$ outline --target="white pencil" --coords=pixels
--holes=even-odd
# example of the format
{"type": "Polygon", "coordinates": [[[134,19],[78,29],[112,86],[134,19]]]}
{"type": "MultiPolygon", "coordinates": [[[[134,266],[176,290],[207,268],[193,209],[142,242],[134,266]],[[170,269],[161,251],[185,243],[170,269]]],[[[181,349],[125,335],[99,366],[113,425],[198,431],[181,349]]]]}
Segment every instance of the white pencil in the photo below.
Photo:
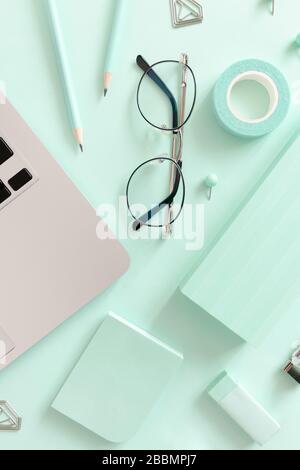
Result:
{"type": "Polygon", "coordinates": [[[49,21],[53,37],[53,42],[55,47],[59,69],[60,73],[70,120],[74,136],[82,152],[83,152],[83,133],[77,100],[74,90],[69,64],[62,32],[56,3],[56,0],[47,0],[49,21]]]}

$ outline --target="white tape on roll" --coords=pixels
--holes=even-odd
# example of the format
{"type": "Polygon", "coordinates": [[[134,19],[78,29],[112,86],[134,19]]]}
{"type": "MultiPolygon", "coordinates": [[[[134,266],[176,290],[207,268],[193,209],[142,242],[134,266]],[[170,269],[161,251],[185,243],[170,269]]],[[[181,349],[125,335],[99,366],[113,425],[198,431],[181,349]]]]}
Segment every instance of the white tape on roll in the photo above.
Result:
{"type": "Polygon", "coordinates": [[[215,85],[213,97],[216,115],[224,129],[234,135],[250,138],[260,137],[274,131],[282,122],[285,118],[289,109],[291,98],[288,84],[284,76],[277,68],[270,64],[260,60],[254,59],[249,59],[234,64],[223,73],[215,85]],[[233,93],[234,87],[240,82],[246,80],[255,81],[261,85],[266,89],[269,99],[268,106],[263,115],[255,119],[245,115],[234,106],[233,93]]]}
{"type": "Polygon", "coordinates": [[[255,71],[250,71],[239,74],[235,79],[233,79],[229,87],[227,95],[227,103],[230,110],[234,116],[241,121],[246,123],[255,124],[260,123],[269,119],[273,115],[277,108],[279,103],[279,94],[278,89],[274,81],[271,77],[264,73],[255,71]],[[239,83],[246,80],[249,81],[254,81],[258,83],[264,87],[268,93],[269,97],[269,105],[268,112],[264,116],[260,118],[252,119],[247,118],[240,113],[234,106],[232,100],[232,93],[235,86],[239,83]]]}

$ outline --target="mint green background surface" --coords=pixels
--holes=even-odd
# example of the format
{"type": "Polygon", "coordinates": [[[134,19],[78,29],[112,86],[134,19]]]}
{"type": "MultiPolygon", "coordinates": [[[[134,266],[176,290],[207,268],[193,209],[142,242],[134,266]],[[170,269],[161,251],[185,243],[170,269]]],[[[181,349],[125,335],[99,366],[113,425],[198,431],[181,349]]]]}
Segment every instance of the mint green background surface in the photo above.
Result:
{"type": "MultiPolygon", "coordinates": [[[[0,47],[0,78],[6,82],[9,97],[95,208],[104,202],[117,205],[131,170],[146,158],[169,150],[169,138],[148,129],[136,111],[135,90],[139,75],[135,65],[135,55],[142,52],[149,61],[178,57],[179,52],[187,51],[198,81],[199,93],[194,114],[185,134],[184,168],[189,202],[205,203],[205,246],[209,244],[235,211],[241,200],[274,158],[283,141],[288,138],[300,118],[299,97],[300,59],[291,43],[298,32],[300,8],[298,0],[277,0],[276,17],[271,18],[266,0],[201,0],[206,11],[203,25],[174,31],[171,26],[168,0],[129,0],[128,25],[120,57],[119,70],[108,99],[102,100],[102,68],[113,8],[112,0],[59,0],[85,130],[86,150],[84,156],[78,155],[70,131],[55,61],[41,0],[0,0],[1,14],[0,47]],[[293,88],[294,102],[288,118],[278,131],[262,139],[249,142],[227,135],[217,123],[212,111],[211,90],[218,77],[232,62],[252,56],[271,61],[283,71],[293,88]],[[212,202],[208,204],[201,182],[211,171],[218,174],[221,183],[214,189],[212,202]]],[[[130,271],[115,285],[0,374],[0,397],[10,401],[23,417],[23,429],[17,434],[0,434],[0,448],[102,449],[179,449],[254,449],[258,448],[204,392],[209,383],[224,369],[237,378],[280,423],[283,429],[263,448],[284,449],[299,448],[300,390],[291,379],[280,372],[293,340],[300,337],[299,297],[261,345],[255,349],[244,344],[225,328],[186,299],[177,289],[186,274],[195,268],[202,252],[185,251],[185,241],[124,240],[132,259],[130,271]],[[110,309],[147,330],[182,352],[186,359],[174,387],[153,412],[135,438],[120,446],[113,446],[53,411],[50,406],[62,384],[102,320],[110,309]]]]}
{"type": "Polygon", "coordinates": [[[300,291],[300,278],[299,265],[296,261],[300,255],[299,248],[300,224],[299,179],[300,127],[278,156],[265,178],[256,185],[249,200],[231,225],[184,286],[182,292],[207,312],[216,318],[242,338],[253,344],[260,340],[295,301],[300,291]],[[284,177],[287,184],[283,184],[284,177]]]}
{"type": "Polygon", "coordinates": [[[134,436],[158,401],[172,379],[182,363],[183,359],[182,355],[143,330],[115,315],[110,313],[105,319],[67,379],[51,407],[109,441],[117,443],[126,442],[134,436]]]}

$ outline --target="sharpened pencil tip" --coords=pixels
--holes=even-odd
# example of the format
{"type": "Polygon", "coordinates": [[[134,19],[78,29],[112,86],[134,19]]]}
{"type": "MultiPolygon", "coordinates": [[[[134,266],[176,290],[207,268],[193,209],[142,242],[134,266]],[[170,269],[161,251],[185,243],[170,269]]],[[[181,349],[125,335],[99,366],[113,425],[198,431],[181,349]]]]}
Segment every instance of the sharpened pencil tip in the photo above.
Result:
{"type": "Polygon", "coordinates": [[[81,144],[79,144],[80,149],[83,154],[84,148],[83,150],[83,145],[81,144]]]}
{"type": "Polygon", "coordinates": [[[108,96],[107,95],[108,89],[104,89],[104,97],[108,96]]]}

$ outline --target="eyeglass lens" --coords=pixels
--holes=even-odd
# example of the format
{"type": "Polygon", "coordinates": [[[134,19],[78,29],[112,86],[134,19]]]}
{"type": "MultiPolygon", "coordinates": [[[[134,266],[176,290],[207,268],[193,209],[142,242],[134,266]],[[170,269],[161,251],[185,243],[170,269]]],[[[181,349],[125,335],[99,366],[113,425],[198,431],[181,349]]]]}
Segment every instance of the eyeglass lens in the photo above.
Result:
{"type": "Polygon", "coordinates": [[[136,170],[131,179],[128,189],[128,202],[131,214],[137,220],[141,220],[145,216],[143,225],[155,227],[162,227],[171,223],[176,219],[181,211],[184,199],[184,183],[181,174],[176,165],[172,160],[164,158],[157,158],[143,164],[136,170]],[[163,203],[170,195],[170,189],[169,185],[170,175],[173,172],[178,174],[177,181],[178,189],[172,202],[173,207],[171,221],[169,218],[169,205],[163,203]],[[147,214],[151,212],[151,216],[148,221],[147,214]]]}
{"type": "Polygon", "coordinates": [[[182,90],[182,63],[175,61],[165,61],[152,66],[143,77],[139,85],[138,92],[138,105],[141,113],[148,123],[157,128],[164,130],[174,130],[186,123],[190,116],[194,106],[196,91],[196,86],[194,77],[191,69],[187,66],[185,77],[187,85],[186,94],[185,113],[186,119],[182,124],[180,120],[178,105],[182,90]]]}

